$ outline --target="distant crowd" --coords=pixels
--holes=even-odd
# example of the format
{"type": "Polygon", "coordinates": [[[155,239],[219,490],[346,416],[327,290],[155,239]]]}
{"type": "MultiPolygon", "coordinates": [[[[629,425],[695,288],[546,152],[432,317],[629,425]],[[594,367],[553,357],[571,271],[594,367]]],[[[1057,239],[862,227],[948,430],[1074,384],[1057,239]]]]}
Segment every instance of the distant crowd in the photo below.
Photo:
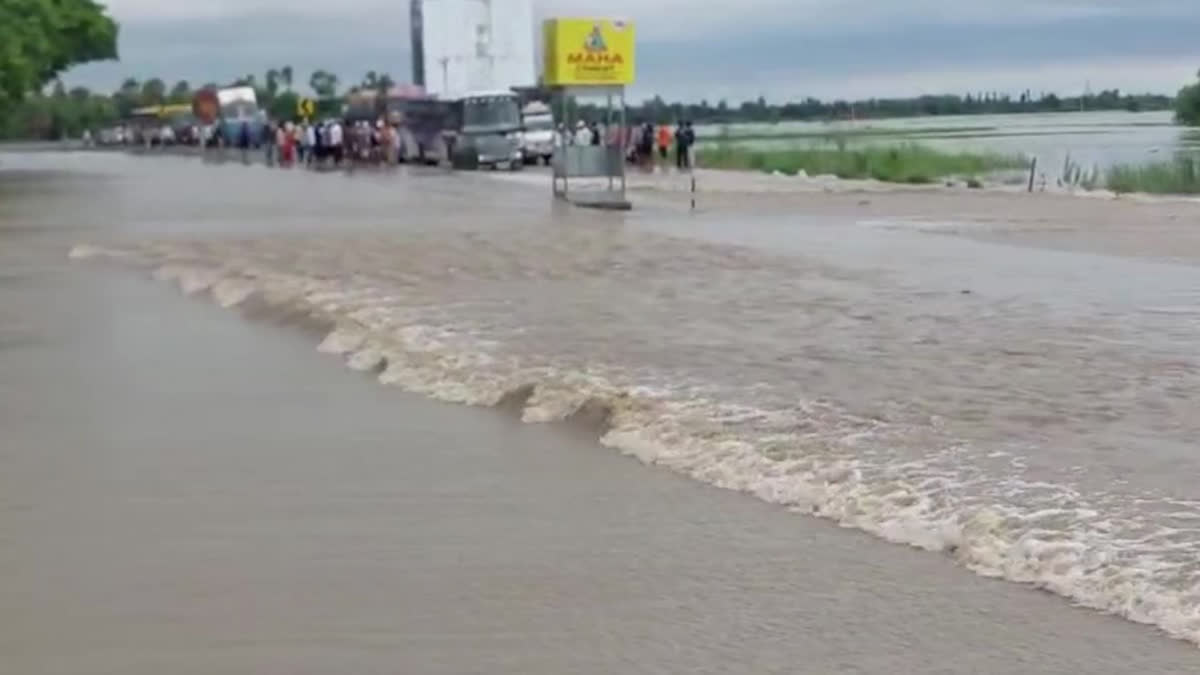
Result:
{"type": "Polygon", "coordinates": [[[259,134],[246,122],[238,128],[236,139],[222,139],[222,127],[214,126],[205,140],[206,146],[234,147],[244,152],[258,149],[264,152],[266,164],[280,166],[330,164],[337,166],[349,162],[396,165],[402,158],[403,136],[397,127],[380,120],[373,125],[366,121],[344,122],[338,118],[319,122],[268,122],[262,126],[259,134]]]}
{"type": "MultiPolygon", "coordinates": [[[[84,145],[191,146],[239,151],[246,161],[252,153],[262,152],[265,162],[272,166],[394,165],[408,161],[436,163],[448,158],[454,138],[443,139],[439,130],[416,129],[381,118],[371,121],[330,117],[322,121],[284,121],[260,120],[187,126],[176,130],[171,125],[118,127],[104,131],[93,141],[90,132],[85,134],[84,145]]],[[[619,148],[630,165],[652,170],[656,165],[673,163],[678,170],[692,169],[697,133],[691,121],[681,121],[672,126],[646,122],[629,126],[610,125],[580,120],[571,128],[561,123],[550,127],[552,138],[521,145],[525,163],[551,162],[552,146],[605,146],[619,148]]]]}

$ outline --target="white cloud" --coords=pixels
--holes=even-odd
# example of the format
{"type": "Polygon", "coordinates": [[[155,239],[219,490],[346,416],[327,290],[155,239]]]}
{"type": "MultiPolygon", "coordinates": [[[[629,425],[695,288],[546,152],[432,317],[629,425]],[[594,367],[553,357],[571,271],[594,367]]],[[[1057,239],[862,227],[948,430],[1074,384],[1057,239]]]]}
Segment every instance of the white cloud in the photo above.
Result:
{"type": "MultiPolygon", "coordinates": [[[[632,19],[638,24],[641,61],[635,98],[656,93],[684,100],[731,98],[859,97],[954,92],[978,89],[1078,91],[1089,78],[1094,87],[1170,93],[1192,78],[1200,61],[1200,13],[1194,0],[723,0],[706,4],[697,0],[605,0],[534,0],[539,16],[588,15],[603,6],[605,15],[632,19]]],[[[356,81],[369,68],[404,78],[408,71],[408,0],[356,0],[352,3],[332,3],[327,0],[109,0],[111,13],[125,24],[121,40],[122,63],[84,67],[70,77],[92,86],[115,87],[125,75],[183,77],[195,81],[222,81],[285,63],[293,64],[306,82],[309,69],[333,69],[347,81],[356,81]]]]}
{"type": "MultiPolygon", "coordinates": [[[[941,24],[1034,23],[1102,16],[1196,16],[1195,0],[743,0],[727,0],[705,3],[694,0],[608,0],[600,5],[593,0],[533,0],[538,17],[600,14],[636,21],[640,33],[648,39],[684,39],[746,33],[768,28],[793,30],[797,35],[814,34],[833,30],[858,33],[918,24],[941,24]]],[[[359,21],[364,25],[388,24],[402,29],[408,25],[408,0],[357,0],[349,5],[321,0],[207,0],[201,3],[176,0],[107,0],[110,11],[118,20],[142,21],[229,17],[260,13],[274,13],[314,17],[331,16],[359,21]]]]}

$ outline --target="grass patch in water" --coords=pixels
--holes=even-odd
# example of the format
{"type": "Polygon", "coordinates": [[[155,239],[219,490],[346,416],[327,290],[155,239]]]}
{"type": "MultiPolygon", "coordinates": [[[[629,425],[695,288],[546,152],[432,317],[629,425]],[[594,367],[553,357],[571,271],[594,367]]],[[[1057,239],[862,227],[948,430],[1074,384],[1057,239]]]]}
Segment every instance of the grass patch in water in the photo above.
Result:
{"type": "Polygon", "coordinates": [[[801,171],[811,175],[832,175],[845,179],[874,179],[891,183],[925,184],[947,177],[975,176],[993,171],[1028,166],[1024,157],[987,153],[946,153],[915,144],[849,149],[843,146],[835,148],[781,149],[757,150],[722,144],[715,148],[698,150],[696,163],[703,168],[748,170],[795,175],[801,171]]]}
{"type": "Polygon", "coordinates": [[[870,138],[935,136],[967,134],[985,134],[997,132],[997,128],[993,126],[979,126],[961,127],[945,126],[943,127],[852,127],[821,129],[741,130],[723,126],[718,134],[706,134],[697,139],[701,142],[728,141],[740,142],[751,141],[788,141],[802,140],[825,141],[865,139],[870,138]]]}
{"type": "Polygon", "coordinates": [[[1130,193],[1135,192],[1159,194],[1200,194],[1200,158],[1185,156],[1171,160],[1145,165],[1120,165],[1110,168],[1106,175],[1106,186],[1115,193],[1130,193]]]}

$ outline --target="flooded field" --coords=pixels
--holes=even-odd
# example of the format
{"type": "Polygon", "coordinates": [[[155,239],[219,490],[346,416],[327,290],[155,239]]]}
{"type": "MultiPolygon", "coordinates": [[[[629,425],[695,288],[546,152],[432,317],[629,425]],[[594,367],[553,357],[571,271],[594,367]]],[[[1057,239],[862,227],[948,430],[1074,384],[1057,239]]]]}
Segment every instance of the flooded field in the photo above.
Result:
{"type": "Polygon", "coordinates": [[[935,116],[904,119],[825,123],[786,122],[775,125],[731,125],[727,127],[705,127],[699,132],[703,141],[718,142],[725,136],[730,141],[766,148],[835,144],[839,139],[851,147],[864,144],[876,145],[914,142],[947,151],[993,152],[1038,157],[1044,166],[1056,169],[1069,157],[1076,163],[1089,169],[1095,166],[1103,168],[1116,164],[1138,164],[1168,159],[1176,153],[1200,154],[1200,131],[1173,125],[1173,113],[1082,112],[1002,115],[935,116]]]}
{"type": "Polygon", "coordinates": [[[0,550],[0,656],[19,673],[770,672],[1183,673],[1200,667],[1200,494],[1194,485],[1200,369],[1194,346],[1200,316],[1200,251],[1189,206],[985,194],[728,196],[692,214],[665,198],[642,197],[633,214],[591,214],[551,205],[545,186],[433,171],[322,174],[164,157],[47,153],[0,155],[0,550]]]}

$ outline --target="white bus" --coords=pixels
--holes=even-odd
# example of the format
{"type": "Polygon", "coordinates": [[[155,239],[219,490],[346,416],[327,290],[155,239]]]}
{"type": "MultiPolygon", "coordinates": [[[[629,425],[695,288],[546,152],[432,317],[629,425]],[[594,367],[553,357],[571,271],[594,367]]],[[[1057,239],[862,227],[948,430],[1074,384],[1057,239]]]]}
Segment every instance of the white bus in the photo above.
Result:
{"type": "Polygon", "coordinates": [[[492,90],[471,92],[449,98],[450,112],[447,128],[447,146],[450,150],[452,166],[458,169],[475,169],[485,167],[517,170],[523,167],[522,138],[522,121],[519,97],[513,91],[492,90]]]}

